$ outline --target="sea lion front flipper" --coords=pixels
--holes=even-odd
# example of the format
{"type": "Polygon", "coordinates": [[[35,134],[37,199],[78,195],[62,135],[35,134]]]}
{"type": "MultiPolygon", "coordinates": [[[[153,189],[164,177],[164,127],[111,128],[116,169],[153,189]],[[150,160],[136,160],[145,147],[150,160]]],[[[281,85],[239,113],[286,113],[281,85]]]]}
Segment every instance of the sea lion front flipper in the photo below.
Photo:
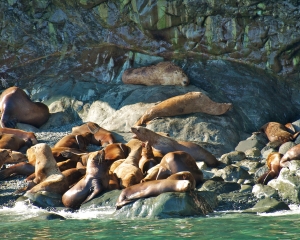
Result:
{"type": "Polygon", "coordinates": [[[156,180],[165,179],[171,175],[171,174],[170,170],[167,169],[163,167],[160,167],[157,175],[156,180]]]}
{"type": "Polygon", "coordinates": [[[96,179],[93,179],[92,182],[92,186],[90,190],[91,190],[91,194],[87,195],[89,196],[81,203],[83,204],[91,200],[99,194],[104,190],[101,183],[96,179]]]}

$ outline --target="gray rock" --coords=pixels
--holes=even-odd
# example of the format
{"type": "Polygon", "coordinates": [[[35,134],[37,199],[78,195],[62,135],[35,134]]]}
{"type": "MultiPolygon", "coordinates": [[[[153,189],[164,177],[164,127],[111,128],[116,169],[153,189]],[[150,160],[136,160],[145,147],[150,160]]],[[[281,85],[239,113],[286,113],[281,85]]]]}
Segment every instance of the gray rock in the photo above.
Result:
{"type": "Polygon", "coordinates": [[[42,213],[35,217],[30,218],[27,220],[36,221],[52,220],[65,220],[66,218],[58,214],[54,213],[42,213]]]}
{"type": "Polygon", "coordinates": [[[284,154],[291,148],[296,145],[294,142],[289,142],[291,141],[284,143],[279,147],[279,151],[278,151],[279,153],[284,154]]]}
{"type": "Polygon", "coordinates": [[[272,148],[268,146],[264,147],[261,151],[262,158],[266,159],[270,153],[275,152],[276,152],[278,151],[274,148],[272,148]]]}
{"type": "Polygon", "coordinates": [[[218,170],[215,174],[215,176],[220,177],[221,177],[225,180],[223,181],[232,182],[236,182],[240,179],[250,179],[251,177],[247,171],[240,167],[236,167],[232,165],[228,166],[227,166],[223,169],[218,170]]]}
{"type": "Polygon", "coordinates": [[[262,166],[262,164],[258,161],[246,159],[244,160],[243,160],[235,164],[235,165],[240,167],[251,173],[256,171],[258,168],[262,166]]]}
{"type": "Polygon", "coordinates": [[[238,190],[242,189],[241,188],[240,184],[233,182],[216,181],[212,180],[207,180],[201,187],[199,190],[200,191],[212,191],[218,194],[226,193],[238,190]]]}
{"type": "Polygon", "coordinates": [[[228,165],[233,164],[231,163],[235,163],[242,160],[246,158],[246,156],[244,152],[240,151],[234,151],[224,154],[220,157],[220,161],[228,165]]]}
{"type": "Polygon", "coordinates": [[[273,188],[267,185],[257,184],[253,186],[252,193],[253,193],[255,197],[260,198],[274,198],[278,197],[278,193],[277,193],[276,189],[273,188]]]}
{"type": "Polygon", "coordinates": [[[247,209],[242,212],[247,213],[261,213],[265,212],[268,213],[285,210],[290,210],[289,206],[285,203],[277,200],[273,198],[266,198],[261,200],[251,208],[247,209]]]}
{"type": "Polygon", "coordinates": [[[300,203],[300,173],[298,170],[294,171],[295,170],[292,171],[288,168],[282,168],[279,175],[276,179],[271,180],[268,184],[270,186],[277,190],[279,195],[281,198],[289,200],[295,203],[300,203]]]}
{"type": "Polygon", "coordinates": [[[250,138],[239,142],[235,149],[236,151],[240,151],[244,152],[250,149],[255,148],[262,149],[264,146],[264,144],[257,139],[253,138],[250,138]]]}
{"type": "Polygon", "coordinates": [[[22,197],[18,198],[16,202],[21,202],[19,201],[26,202],[27,202],[39,207],[45,208],[50,207],[64,207],[63,203],[62,202],[62,196],[58,194],[55,194],[51,192],[41,191],[42,192],[32,193],[26,192],[22,197]]]}
{"type": "Polygon", "coordinates": [[[245,154],[248,159],[250,158],[251,159],[259,159],[257,158],[261,157],[261,151],[256,147],[249,149],[245,151],[245,154]]]}
{"type": "MultiPolygon", "coordinates": [[[[140,199],[134,202],[128,204],[117,210],[112,213],[114,217],[127,219],[128,218],[138,217],[149,218],[160,218],[177,217],[198,216],[202,216],[210,212],[217,207],[217,197],[215,193],[211,192],[207,192],[193,191],[194,192],[187,193],[171,192],[160,194],[159,196],[140,199]]],[[[121,190],[115,190],[103,194],[87,203],[82,205],[81,209],[95,208],[100,207],[114,207],[121,192],[121,190]]]]}

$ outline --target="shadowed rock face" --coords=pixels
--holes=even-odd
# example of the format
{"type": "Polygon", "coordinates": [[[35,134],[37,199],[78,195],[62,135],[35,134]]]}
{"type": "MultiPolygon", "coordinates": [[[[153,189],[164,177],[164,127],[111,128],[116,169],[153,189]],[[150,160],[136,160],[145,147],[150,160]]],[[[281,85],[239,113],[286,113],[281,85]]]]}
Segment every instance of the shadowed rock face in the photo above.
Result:
{"type": "Polygon", "coordinates": [[[0,38],[1,45],[0,76],[7,80],[7,84],[42,81],[46,78],[58,81],[65,81],[67,76],[76,81],[79,77],[85,80],[108,83],[120,81],[120,73],[124,67],[132,64],[133,55],[131,51],[172,59],[185,59],[189,56],[193,57],[198,56],[208,59],[227,59],[255,66],[269,70],[277,75],[294,79],[298,77],[299,62],[300,34],[298,30],[299,24],[300,7],[295,0],[281,1],[270,0],[261,2],[250,0],[233,1],[225,0],[217,2],[208,0],[192,1],[126,1],[108,0],[66,1],[62,2],[46,0],[29,2],[20,0],[0,2],[1,33],[0,38]]]}

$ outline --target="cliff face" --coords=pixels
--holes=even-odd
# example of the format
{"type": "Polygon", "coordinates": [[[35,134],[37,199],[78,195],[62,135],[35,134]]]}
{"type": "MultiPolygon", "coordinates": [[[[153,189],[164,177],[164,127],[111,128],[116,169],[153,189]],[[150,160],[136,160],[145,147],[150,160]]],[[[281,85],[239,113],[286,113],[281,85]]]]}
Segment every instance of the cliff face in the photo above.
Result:
{"type": "Polygon", "coordinates": [[[111,0],[107,1],[99,0],[78,0],[74,1],[38,0],[27,1],[21,0],[7,0],[0,3],[1,44],[0,75],[9,82],[33,83],[39,79],[48,78],[55,79],[69,77],[86,79],[90,81],[105,82],[115,82],[119,80],[118,76],[124,64],[130,65],[135,52],[172,59],[184,60],[190,58],[231,60],[268,70],[278,76],[294,80],[299,77],[300,45],[299,17],[300,13],[299,1],[293,0],[284,1],[268,0],[263,1],[249,0],[225,0],[221,1],[209,0],[160,0],[156,1],[150,0],[111,0]]]}
{"type": "MultiPolygon", "coordinates": [[[[170,59],[183,68],[193,85],[205,91],[214,101],[234,103],[233,119],[240,125],[234,128],[238,131],[255,131],[267,121],[280,121],[284,123],[295,119],[299,116],[300,104],[299,89],[300,35],[299,26],[300,6],[299,1],[291,0],[283,1],[225,0],[221,1],[209,0],[130,0],[69,0],[65,1],[49,0],[8,0],[0,2],[0,77],[3,89],[9,86],[17,85],[27,89],[33,99],[52,102],[51,98],[68,97],[79,101],[80,111],[87,111],[91,103],[96,100],[104,101],[114,110],[120,109],[132,91],[131,87],[125,88],[121,81],[122,72],[129,67],[143,66],[170,59]]],[[[143,96],[149,102],[164,101],[166,88],[161,87],[161,98],[154,98],[143,96]]],[[[140,88],[138,94],[149,94],[145,88],[140,88]]],[[[134,103],[142,100],[137,98],[134,103]]]]}

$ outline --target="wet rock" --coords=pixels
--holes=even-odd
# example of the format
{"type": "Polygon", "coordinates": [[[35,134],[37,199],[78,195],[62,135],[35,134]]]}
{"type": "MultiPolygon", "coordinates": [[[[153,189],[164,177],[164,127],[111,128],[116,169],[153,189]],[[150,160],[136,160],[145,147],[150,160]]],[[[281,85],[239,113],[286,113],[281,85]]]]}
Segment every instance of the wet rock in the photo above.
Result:
{"type": "Polygon", "coordinates": [[[244,192],[234,191],[236,192],[225,193],[218,195],[218,199],[219,203],[218,207],[216,210],[220,211],[228,209],[237,210],[243,210],[251,207],[257,202],[257,198],[250,192],[244,192]]]}
{"type": "Polygon", "coordinates": [[[61,195],[44,191],[40,191],[42,192],[32,193],[26,192],[23,196],[18,198],[16,202],[23,201],[23,202],[27,202],[36,206],[44,208],[53,207],[64,207],[64,206],[61,199],[62,199],[62,196],[61,195]]]}
{"type": "MultiPolygon", "coordinates": [[[[198,191],[194,191],[190,193],[169,192],[158,195],[160,196],[154,197],[144,198],[128,204],[124,206],[120,209],[115,211],[112,215],[119,218],[131,218],[135,217],[152,218],[184,217],[191,216],[202,216],[210,212],[217,207],[217,197],[215,193],[206,191],[202,192],[198,191]]],[[[80,209],[94,208],[101,207],[114,207],[121,192],[121,190],[115,190],[103,194],[87,203],[83,204],[80,209]]]]}
{"type": "Polygon", "coordinates": [[[253,193],[255,197],[260,198],[277,198],[278,196],[278,195],[277,191],[273,188],[267,185],[259,184],[257,184],[253,186],[252,193],[253,193]]]}
{"type": "Polygon", "coordinates": [[[200,191],[211,191],[216,193],[217,194],[227,193],[230,192],[238,190],[242,189],[241,188],[240,184],[233,182],[216,181],[212,180],[207,180],[201,187],[199,190],[200,191]]]}
{"type": "Polygon", "coordinates": [[[39,214],[38,216],[30,218],[29,220],[36,221],[52,220],[65,220],[66,218],[58,214],[54,213],[41,213],[43,214],[39,214]]]}
{"type": "Polygon", "coordinates": [[[247,209],[242,212],[247,213],[261,213],[265,212],[268,213],[285,210],[290,210],[289,206],[285,203],[281,201],[279,201],[273,198],[266,198],[261,200],[251,208],[247,209]]]}
{"type": "Polygon", "coordinates": [[[285,199],[295,203],[300,203],[300,173],[299,169],[294,169],[292,170],[288,168],[282,168],[279,175],[276,179],[271,180],[268,184],[270,186],[277,190],[279,195],[282,199],[285,199]]]}

